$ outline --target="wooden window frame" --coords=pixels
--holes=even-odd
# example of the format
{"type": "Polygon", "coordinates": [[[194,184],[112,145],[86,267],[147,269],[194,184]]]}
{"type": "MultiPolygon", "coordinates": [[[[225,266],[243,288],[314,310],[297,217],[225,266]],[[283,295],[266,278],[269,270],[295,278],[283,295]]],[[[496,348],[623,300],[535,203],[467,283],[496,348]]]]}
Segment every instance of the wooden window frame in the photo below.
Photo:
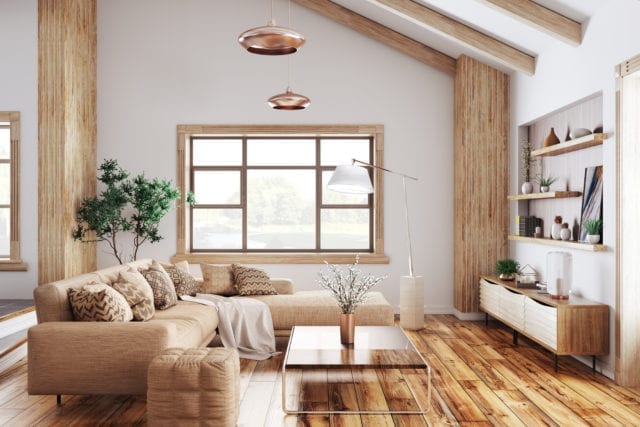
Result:
{"type": "MultiPolygon", "coordinates": [[[[327,262],[334,263],[353,263],[356,251],[341,251],[329,250],[317,252],[287,252],[283,251],[275,252],[240,251],[211,252],[191,251],[191,230],[189,210],[185,197],[191,186],[191,139],[195,137],[264,137],[285,136],[315,138],[338,137],[371,137],[373,141],[372,160],[378,166],[383,167],[384,126],[379,125],[177,125],[177,182],[182,194],[178,204],[181,208],[177,210],[177,244],[176,255],[171,258],[173,262],[185,260],[191,263],[222,263],[269,264],[273,263],[312,264],[327,262]]],[[[372,228],[372,251],[360,253],[360,264],[386,264],[390,259],[384,254],[383,175],[382,170],[374,169],[373,174],[374,186],[376,190],[372,196],[373,204],[371,211],[373,217],[370,223],[372,228]]]]}
{"type": "Polygon", "coordinates": [[[19,156],[20,134],[20,113],[16,111],[0,111],[0,122],[8,122],[10,131],[10,152],[9,157],[11,186],[10,187],[10,200],[9,204],[10,212],[10,249],[9,258],[0,258],[0,271],[26,271],[28,267],[27,263],[23,262],[20,257],[20,219],[19,192],[20,186],[19,179],[20,175],[19,170],[20,160],[19,156]]]}

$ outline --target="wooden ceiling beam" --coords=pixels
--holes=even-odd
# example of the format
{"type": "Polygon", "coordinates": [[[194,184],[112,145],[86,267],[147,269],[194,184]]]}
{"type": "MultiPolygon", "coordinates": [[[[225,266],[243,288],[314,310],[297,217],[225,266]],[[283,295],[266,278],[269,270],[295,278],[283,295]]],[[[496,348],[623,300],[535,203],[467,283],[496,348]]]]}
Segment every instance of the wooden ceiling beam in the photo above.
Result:
{"type": "Polygon", "coordinates": [[[455,75],[456,65],[455,59],[417,41],[403,35],[391,29],[328,0],[292,0],[297,4],[301,5],[367,36],[375,40],[400,51],[426,64],[451,75],[455,75]]]}
{"type": "Polygon", "coordinates": [[[577,22],[539,4],[531,0],[477,0],[505,13],[507,13],[516,19],[548,34],[560,40],[575,46],[581,45],[582,40],[582,27],[581,23],[577,22]]]}
{"type": "Polygon", "coordinates": [[[535,71],[535,58],[524,52],[440,13],[422,4],[409,0],[367,0],[393,13],[452,40],[459,42],[479,53],[491,56],[492,58],[508,67],[525,73],[532,76],[535,71]]]}

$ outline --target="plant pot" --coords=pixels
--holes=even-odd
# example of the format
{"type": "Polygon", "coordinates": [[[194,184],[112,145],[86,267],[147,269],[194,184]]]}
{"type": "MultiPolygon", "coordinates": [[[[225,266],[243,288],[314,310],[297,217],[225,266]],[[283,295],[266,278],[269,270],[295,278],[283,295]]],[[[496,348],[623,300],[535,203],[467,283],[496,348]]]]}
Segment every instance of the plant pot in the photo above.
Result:
{"type": "Polygon", "coordinates": [[[511,281],[515,279],[516,276],[515,273],[511,273],[507,274],[505,273],[503,273],[499,275],[499,279],[507,281],[511,281]]]}
{"type": "Polygon", "coordinates": [[[340,338],[342,344],[353,344],[355,335],[355,315],[342,313],[340,316],[340,338]]]}
{"type": "Polygon", "coordinates": [[[587,234],[586,239],[588,243],[595,244],[599,243],[600,241],[601,236],[599,235],[597,235],[587,234]]]}
{"type": "Polygon", "coordinates": [[[544,193],[549,192],[549,186],[540,186],[540,192],[544,193]]]}
{"type": "Polygon", "coordinates": [[[533,191],[533,184],[530,182],[524,182],[521,188],[522,194],[531,194],[533,191]]]}

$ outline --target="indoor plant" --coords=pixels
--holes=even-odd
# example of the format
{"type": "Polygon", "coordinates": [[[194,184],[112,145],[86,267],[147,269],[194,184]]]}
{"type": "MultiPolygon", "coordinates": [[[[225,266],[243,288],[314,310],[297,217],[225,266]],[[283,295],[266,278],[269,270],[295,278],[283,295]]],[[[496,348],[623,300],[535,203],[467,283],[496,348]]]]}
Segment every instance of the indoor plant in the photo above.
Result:
{"type": "Polygon", "coordinates": [[[346,344],[353,343],[355,323],[354,313],[357,306],[367,300],[367,292],[374,286],[384,280],[386,276],[377,277],[369,273],[364,275],[358,267],[359,256],[356,256],[355,263],[343,267],[325,262],[327,269],[327,273],[320,272],[318,282],[322,287],[328,290],[333,294],[342,313],[340,317],[340,325],[341,343],[346,344]]]}
{"type": "Polygon", "coordinates": [[[521,189],[523,194],[529,194],[533,192],[533,186],[531,182],[531,170],[534,164],[536,159],[532,158],[531,154],[533,150],[532,149],[531,143],[527,141],[522,144],[521,158],[522,162],[522,175],[523,183],[521,189]]]}
{"type": "Polygon", "coordinates": [[[501,280],[514,280],[517,273],[519,273],[520,267],[519,262],[509,258],[501,259],[496,262],[495,270],[501,280]]]}
{"type": "MultiPolygon", "coordinates": [[[[159,233],[159,221],[173,208],[173,204],[180,196],[179,190],[173,187],[169,181],[156,178],[149,180],[142,173],[129,180],[129,173],[120,167],[116,160],[104,160],[99,168],[100,174],[97,179],[107,187],[98,196],[85,198],[77,210],[76,227],[73,233],[74,239],[84,242],[106,242],[121,265],[125,256],[118,242],[118,238],[122,232],[130,232],[133,236],[133,252],[128,258],[136,260],[139,247],[146,242],[155,243],[163,238],[159,233]]],[[[189,193],[186,201],[191,204],[195,202],[193,194],[189,193]]]]}
{"type": "Polygon", "coordinates": [[[597,218],[591,218],[584,221],[584,227],[587,232],[586,240],[590,243],[595,244],[599,242],[601,237],[600,234],[603,224],[602,220],[597,218]]]}
{"type": "Polygon", "coordinates": [[[538,176],[536,180],[540,187],[540,192],[544,193],[549,191],[549,187],[558,179],[556,177],[550,176],[546,177],[538,176]]]}

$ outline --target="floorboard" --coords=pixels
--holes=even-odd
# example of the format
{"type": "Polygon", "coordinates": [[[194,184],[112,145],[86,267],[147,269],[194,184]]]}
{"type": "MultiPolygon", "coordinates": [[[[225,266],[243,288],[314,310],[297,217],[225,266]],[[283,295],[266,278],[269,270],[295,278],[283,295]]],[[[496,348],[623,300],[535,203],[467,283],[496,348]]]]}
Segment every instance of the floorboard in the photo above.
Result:
{"type": "MultiPolygon", "coordinates": [[[[552,354],[524,337],[520,338],[518,347],[512,345],[512,331],[493,319],[487,326],[482,322],[461,321],[450,315],[430,315],[425,317],[425,329],[406,332],[431,367],[431,396],[427,394],[426,376],[418,371],[386,371],[364,370],[287,372],[287,399],[289,407],[350,409],[360,407],[375,409],[414,409],[418,406],[430,408],[425,415],[312,415],[286,416],[282,410],[282,354],[265,361],[241,360],[241,401],[239,425],[251,427],[304,426],[363,426],[368,427],[457,425],[462,426],[573,425],[640,425],[640,389],[622,387],[571,357],[560,357],[558,373],[554,371],[552,354]]],[[[27,362],[23,360],[0,374],[0,425],[19,426],[97,426],[117,425],[147,426],[146,401],[145,396],[63,396],[63,406],[57,407],[55,396],[28,396],[27,391],[27,362]]],[[[278,350],[286,350],[287,338],[278,338],[278,350]]]]}

